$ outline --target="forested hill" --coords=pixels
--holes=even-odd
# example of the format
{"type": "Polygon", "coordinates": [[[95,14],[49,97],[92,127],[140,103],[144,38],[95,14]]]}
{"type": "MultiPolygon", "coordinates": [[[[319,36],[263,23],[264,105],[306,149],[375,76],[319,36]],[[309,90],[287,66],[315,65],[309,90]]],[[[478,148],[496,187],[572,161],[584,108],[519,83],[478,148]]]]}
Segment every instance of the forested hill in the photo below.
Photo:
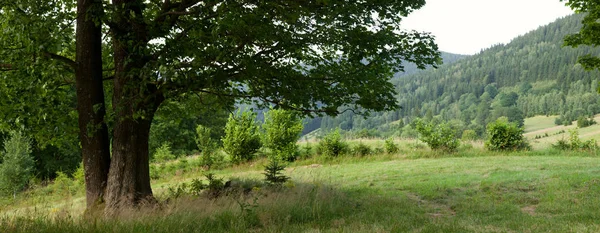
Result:
{"type": "Polygon", "coordinates": [[[583,17],[579,15],[571,15],[518,37],[505,45],[496,45],[477,54],[461,59],[454,63],[442,65],[441,67],[398,77],[393,80],[399,94],[398,100],[403,109],[394,112],[376,113],[366,119],[361,116],[355,116],[349,113],[333,118],[325,118],[321,120],[321,128],[328,129],[339,127],[346,130],[373,129],[384,131],[396,130],[417,117],[426,117],[439,116],[446,120],[459,120],[464,129],[474,129],[481,133],[485,124],[501,116],[508,116],[511,120],[521,122],[523,117],[538,115],[562,115],[565,120],[573,120],[579,116],[599,113],[600,96],[596,92],[600,75],[597,71],[589,72],[576,63],[579,56],[592,52],[598,54],[599,50],[586,47],[572,48],[563,46],[563,38],[567,35],[578,31],[583,17]]]}
{"type": "MultiPolygon", "coordinates": [[[[328,117],[322,118],[320,117],[312,119],[305,119],[305,125],[303,133],[304,134],[308,133],[315,130],[323,127],[322,125],[327,122],[334,122],[324,127],[328,129],[340,127],[341,122],[338,122],[338,120],[343,119],[351,119],[356,117],[350,113],[347,113],[342,116],[334,118],[328,117]]],[[[401,65],[404,67],[404,72],[400,72],[395,74],[393,80],[396,80],[401,77],[411,75],[425,71],[418,68],[415,64],[406,62],[401,65]]],[[[456,62],[468,56],[464,55],[449,53],[441,51],[441,57],[445,65],[451,64],[456,62]]],[[[348,124],[345,121],[343,128],[350,131],[353,127],[347,127],[348,124]]],[[[262,111],[258,111],[259,121],[261,117],[262,111]]],[[[380,115],[376,113],[376,114],[372,116],[380,115]]],[[[431,67],[426,68],[431,70],[431,67]]]]}

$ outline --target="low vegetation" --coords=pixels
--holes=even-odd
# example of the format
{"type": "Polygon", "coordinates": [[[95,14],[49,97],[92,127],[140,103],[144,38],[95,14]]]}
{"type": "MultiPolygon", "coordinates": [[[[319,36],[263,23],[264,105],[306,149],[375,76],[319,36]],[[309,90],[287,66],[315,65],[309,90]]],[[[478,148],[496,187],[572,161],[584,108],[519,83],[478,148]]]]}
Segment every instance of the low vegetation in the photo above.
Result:
{"type": "Polygon", "coordinates": [[[507,118],[500,118],[493,123],[488,124],[486,132],[487,132],[487,139],[484,146],[490,150],[522,150],[529,149],[530,147],[523,135],[524,129],[518,126],[514,123],[509,122],[507,118]]]}
{"type": "MultiPolygon", "coordinates": [[[[29,232],[34,231],[57,232],[205,232],[238,232],[242,231],[273,232],[336,231],[371,232],[439,231],[450,232],[525,231],[529,229],[554,232],[600,230],[600,226],[592,220],[599,217],[596,210],[600,204],[595,182],[600,179],[595,166],[600,160],[594,148],[580,145],[595,145],[594,141],[582,141],[573,129],[566,147],[551,147],[541,150],[520,151],[516,150],[494,150],[478,141],[466,140],[452,151],[429,149],[423,141],[392,139],[345,139],[338,129],[327,134],[319,142],[309,141],[296,143],[298,158],[292,163],[272,155],[271,148],[263,148],[248,162],[237,163],[231,155],[218,149],[209,150],[201,149],[200,155],[155,161],[151,165],[151,174],[159,205],[142,206],[138,209],[123,212],[116,218],[96,218],[93,225],[80,215],[83,210],[82,196],[84,195],[82,168],[71,174],[60,173],[51,185],[46,186],[33,182],[28,190],[12,199],[0,201],[0,232],[29,232]],[[221,156],[220,162],[206,166],[206,152],[221,156]]],[[[523,129],[501,118],[487,128],[504,137],[523,139],[523,129]]],[[[199,148],[207,144],[200,138],[210,133],[198,126],[199,148]]],[[[156,152],[172,154],[166,147],[156,152]]],[[[520,145],[512,142],[500,145],[520,145]]]]}

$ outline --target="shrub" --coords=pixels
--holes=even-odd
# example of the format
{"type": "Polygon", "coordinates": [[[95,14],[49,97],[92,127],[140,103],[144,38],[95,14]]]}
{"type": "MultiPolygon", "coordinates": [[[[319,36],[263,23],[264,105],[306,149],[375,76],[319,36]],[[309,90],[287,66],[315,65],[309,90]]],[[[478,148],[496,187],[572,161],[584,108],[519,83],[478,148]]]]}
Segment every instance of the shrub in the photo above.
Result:
{"type": "Polygon", "coordinates": [[[446,122],[437,124],[431,121],[426,123],[423,120],[417,119],[415,123],[416,129],[419,133],[419,139],[429,145],[430,148],[434,150],[441,150],[450,152],[452,151],[456,151],[460,143],[456,135],[456,130],[452,128],[452,126],[446,122]]]}
{"type": "Polygon", "coordinates": [[[363,143],[358,143],[351,148],[351,154],[355,155],[356,156],[367,156],[373,154],[373,150],[367,145],[363,143]]]}
{"type": "Polygon", "coordinates": [[[73,178],[75,182],[75,184],[79,187],[84,187],[85,185],[85,175],[84,170],[83,163],[80,163],[80,164],[73,174],[73,178]]]}
{"type": "Polygon", "coordinates": [[[296,143],[300,137],[303,127],[302,119],[294,112],[290,111],[275,109],[270,109],[265,115],[265,121],[262,127],[265,132],[263,139],[265,147],[270,148],[274,156],[274,157],[285,161],[295,161],[298,155],[298,147],[296,143]]]}
{"type": "Polygon", "coordinates": [[[207,190],[207,194],[209,198],[216,198],[220,196],[223,192],[226,187],[225,183],[224,183],[222,178],[217,178],[213,173],[209,173],[205,175],[205,176],[208,181],[208,185],[206,186],[207,190]]]}
{"type": "Polygon", "coordinates": [[[224,151],[231,156],[231,161],[235,164],[248,161],[252,159],[261,146],[261,141],[258,132],[258,127],[255,121],[256,115],[251,112],[243,112],[236,117],[231,113],[225,128],[225,135],[222,139],[224,151]]]}
{"type": "Polygon", "coordinates": [[[163,162],[176,159],[176,156],[171,152],[170,145],[167,143],[163,143],[156,151],[154,154],[153,159],[154,161],[159,162],[163,162]]]}
{"type": "Polygon", "coordinates": [[[72,188],[75,182],[65,173],[60,171],[58,173],[57,171],[57,176],[54,180],[54,182],[52,185],[52,189],[57,193],[62,195],[71,194],[72,194],[72,191],[76,191],[77,190],[72,188]]]}
{"type": "Polygon", "coordinates": [[[569,137],[569,141],[568,141],[564,139],[560,139],[557,143],[552,145],[554,148],[564,150],[596,150],[599,148],[597,143],[595,139],[591,139],[587,141],[582,141],[579,137],[579,133],[577,129],[573,129],[569,130],[570,135],[569,137]]]}
{"type": "Polygon", "coordinates": [[[489,150],[495,151],[502,150],[518,150],[529,149],[530,147],[523,136],[524,128],[519,127],[514,123],[509,123],[505,117],[501,117],[494,122],[489,123],[487,126],[487,139],[485,143],[485,147],[489,150]]]}
{"type": "Polygon", "coordinates": [[[304,147],[303,146],[301,150],[300,157],[303,159],[307,159],[311,157],[312,157],[313,153],[313,149],[310,143],[306,143],[304,147]]]}
{"type": "Polygon", "coordinates": [[[465,130],[464,132],[463,130],[462,138],[460,138],[464,141],[473,141],[477,139],[477,133],[473,130],[465,130]]]}
{"type": "Polygon", "coordinates": [[[584,116],[580,116],[577,120],[577,127],[582,128],[583,128],[596,124],[596,121],[592,118],[587,118],[584,116]]]}
{"type": "Polygon", "coordinates": [[[11,132],[9,138],[5,139],[4,144],[4,152],[2,155],[2,164],[0,164],[0,192],[4,194],[12,194],[14,198],[17,192],[22,191],[27,185],[29,181],[33,176],[34,168],[34,160],[31,154],[31,143],[30,139],[19,132],[11,132]]]}
{"type": "Polygon", "coordinates": [[[384,143],[385,153],[390,154],[394,154],[399,152],[399,147],[394,143],[393,138],[387,138],[384,143]]]}
{"type": "Polygon", "coordinates": [[[336,157],[346,153],[348,146],[341,138],[340,130],[339,128],[329,133],[319,141],[317,148],[317,153],[323,155],[327,157],[336,157]]]}

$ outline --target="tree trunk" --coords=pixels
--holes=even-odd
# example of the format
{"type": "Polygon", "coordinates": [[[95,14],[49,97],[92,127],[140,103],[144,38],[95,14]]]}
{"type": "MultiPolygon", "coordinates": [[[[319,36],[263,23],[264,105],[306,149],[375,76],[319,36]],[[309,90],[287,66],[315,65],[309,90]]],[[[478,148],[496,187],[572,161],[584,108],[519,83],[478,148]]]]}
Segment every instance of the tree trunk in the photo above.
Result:
{"type": "Polygon", "coordinates": [[[106,202],[106,213],[111,214],[125,208],[131,208],[147,202],[155,202],[150,185],[149,164],[149,150],[148,146],[151,123],[155,113],[164,98],[158,91],[155,85],[151,83],[141,84],[149,77],[142,77],[139,71],[145,64],[143,59],[136,57],[132,58],[128,50],[127,44],[114,39],[113,44],[115,64],[115,73],[113,97],[113,107],[116,117],[113,132],[113,150],[108,179],[106,202]]]}
{"type": "Polygon", "coordinates": [[[133,207],[145,202],[153,202],[153,197],[150,185],[148,143],[151,119],[133,119],[129,118],[120,121],[115,124],[113,142],[113,155],[111,163],[108,181],[106,204],[107,210],[110,213],[120,209],[133,207]]]}
{"type": "Polygon", "coordinates": [[[76,48],[76,61],[77,65],[76,76],[77,102],[79,133],[82,148],[83,162],[85,172],[86,196],[87,211],[93,213],[100,209],[103,202],[104,193],[107,183],[107,178],[110,161],[110,151],[107,126],[104,120],[105,114],[105,108],[102,71],[102,55],[101,44],[102,34],[100,25],[94,23],[94,19],[100,16],[102,5],[101,0],[77,0],[76,48]],[[92,12],[99,15],[91,15],[92,12]]]}

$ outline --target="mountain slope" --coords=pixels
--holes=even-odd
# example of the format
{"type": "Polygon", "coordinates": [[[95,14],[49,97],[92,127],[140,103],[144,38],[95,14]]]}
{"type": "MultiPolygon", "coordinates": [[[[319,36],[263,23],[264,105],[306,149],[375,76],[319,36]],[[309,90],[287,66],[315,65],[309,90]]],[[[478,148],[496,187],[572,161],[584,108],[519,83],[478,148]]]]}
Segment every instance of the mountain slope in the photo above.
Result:
{"type": "MultiPolygon", "coordinates": [[[[304,129],[303,134],[306,134],[315,130],[321,128],[329,129],[337,127],[341,127],[344,129],[350,129],[352,128],[348,121],[342,122],[337,120],[352,118],[361,116],[354,116],[354,114],[347,112],[335,118],[329,117],[319,117],[312,119],[305,119],[305,125],[304,129]]],[[[399,78],[419,73],[426,71],[417,68],[415,64],[406,62],[401,65],[404,67],[404,72],[400,72],[395,74],[392,80],[393,83],[397,81],[399,78]]],[[[442,60],[445,65],[451,64],[456,62],[469,56],[468,55],[464,55],[449,53],[441,51],[441,56],[442,60]]],[[[374,117],[378,116],[381,114],[386,115],[386,119],[387,118],[393,119],[388,117],[386,113],[375,113],[371,116],[374,117]]],[[[432,69],[430,66],[426,70],[432,69]]]]}
{"type": "Polygon", "coordinates": [[[339,127],[346,130],[377,129],[381,131],[388,131],[393,128],[390,123],[399,121],[408,122],[417,117],[428,117],[437,116],[446,120],[452,120],[464,129],[473,129],[481,134],[486,123],[500,116],[507,116],[517,121],[525,116],[544,115],[562,115],[563,119],[573,120],[582,115],[592,115],[600,112],[600,99],[595,91],[598,87],[599,71],[587,72],[576,63],[579,56],[591,52],[599,55],[599,50],[587,47],[571,48],[562,46],[564,36],[579,31],[582,15],[571,15],[516,38],[507,45],[496,45],[472,56],[461,59],[454,63],[444,65],[439,68],[397,77],[393,82],[397,87],[399,105],[403,108],[394,112],[376,113],[368,118],[347,114],[334,118],[323,118],[321,126],[324,130],[339,127]]]}

